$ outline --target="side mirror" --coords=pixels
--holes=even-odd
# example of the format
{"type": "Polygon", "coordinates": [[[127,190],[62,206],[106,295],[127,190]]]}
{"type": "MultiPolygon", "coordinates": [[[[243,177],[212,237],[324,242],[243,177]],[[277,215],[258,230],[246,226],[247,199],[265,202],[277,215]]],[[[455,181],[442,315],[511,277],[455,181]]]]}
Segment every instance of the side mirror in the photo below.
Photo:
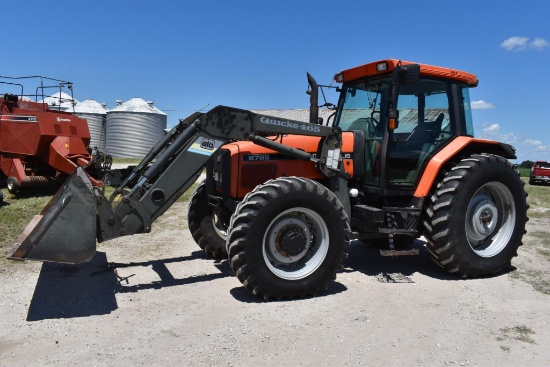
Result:
{"type": "Polygon", "coordinates": [[[392,131],[398,128],[399,124],[399,112],[398,110],[390,109],[388,112],[388,130],[392,131]]]}

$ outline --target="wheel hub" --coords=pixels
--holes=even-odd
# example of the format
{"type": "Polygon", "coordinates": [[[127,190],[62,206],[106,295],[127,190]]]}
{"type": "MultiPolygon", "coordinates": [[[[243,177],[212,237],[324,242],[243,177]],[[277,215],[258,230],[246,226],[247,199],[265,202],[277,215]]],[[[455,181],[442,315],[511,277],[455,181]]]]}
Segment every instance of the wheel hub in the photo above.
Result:
{"type": "Polygon", "coordinates": [[[307,244],[307,240],[304,234],[304,230],[297,225],[293,224],[294,225],[289,225],[281,231],[280,235],[276,239],[276,248],[282,256],[289,257],[293,257],[298,255],[305,250],[307,244]]]}
{"type": "Polygon", "coordinates": [[[310,231],[309,225],[303,217],[295,213],[291,213],[293,214],[284,216],[275,221],[270,228],[267,234],[267,240],[270,256],[276,263],[289,265],[297,262],[304,257],[307,253],[312,241],[312,235],[310,231]]]}
{"type": "Polygon", "coordinates": [[[470,222],[467,227],[470,240],[477,241],[482,241],[492,234],[496,230],[498,219],[498,209],[492,199],[486,195],[478,195],[472,202],[470,206],[470,222]]]}

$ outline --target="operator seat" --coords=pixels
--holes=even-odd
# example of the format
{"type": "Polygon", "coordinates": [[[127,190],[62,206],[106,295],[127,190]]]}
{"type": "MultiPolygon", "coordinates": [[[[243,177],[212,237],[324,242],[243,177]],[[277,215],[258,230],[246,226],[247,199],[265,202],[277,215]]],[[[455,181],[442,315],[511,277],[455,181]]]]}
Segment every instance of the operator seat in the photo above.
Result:
{"type": "Polygon", "coordinates": [[[434,122],[426,122],[423,127],[425,135],[424,138],[425,139],[421,145],[420,149],[420,153],[417,166],[418,170],[422,165],[427,156],[431,154],[436,148],[439,143],[438,139],[441,134],[442,123],[445,117],[444,113],[440,113],[434,122]]]}
{"type": "Polygon", "coordinates": [[[412,131],[411,135],[406,139],[406,145],[412,148],[417,147],[418,149],[422,149],[421,146],[428,144],[434,144],[437,138],[441,133],[442,122],[443,122],[445,116],[444,113],[440,113],[435,121],[422,122],[412,131]]]}

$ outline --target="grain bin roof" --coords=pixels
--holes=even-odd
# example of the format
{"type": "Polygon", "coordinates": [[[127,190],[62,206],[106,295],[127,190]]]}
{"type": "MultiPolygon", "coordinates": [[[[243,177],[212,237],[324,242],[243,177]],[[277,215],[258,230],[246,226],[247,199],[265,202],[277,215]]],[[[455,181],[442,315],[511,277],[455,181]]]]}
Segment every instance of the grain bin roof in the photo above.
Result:
{"type": "Polygon", "coordinates": [[[66,93],[62,92],[59,92],[54,94],[49,97],[44,98],[44,100],[39,102],[43,102],[46,103],[50,106],[54,106],[57,107],[59,106],[65,108],[71,108],[73,105],[73,100],[75,104],[79,102],[71,96],[66,93]]]}
{"type": "Polygon", "coordinates": [[[128,101],[120,105],[115,107],[107,112],[127,112],[146,113],[150,113],[166,115],[165,113],[154,107],[152,102],[147,102],[140,98],[133,98],[128,101]]]}
{"type": "Polygon", "coordinates": [[[107,110],[106,108],[96,101],[94,100],[86,100],[76,104],[74,110],[75,113],[101,114],[106,114],[107,110]]]}

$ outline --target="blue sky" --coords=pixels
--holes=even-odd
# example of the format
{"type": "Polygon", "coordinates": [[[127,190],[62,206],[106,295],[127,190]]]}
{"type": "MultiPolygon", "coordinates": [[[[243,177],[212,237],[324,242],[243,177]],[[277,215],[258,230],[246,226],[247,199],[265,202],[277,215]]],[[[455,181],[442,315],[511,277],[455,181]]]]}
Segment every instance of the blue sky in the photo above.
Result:
{"type": "Polygon", "coordinates": [[[3,9],[0,66],[1,76],[42,75],[74,82],[77,100],[94,99],[113,107],[116,99],[126,100],[136,97],[155,101],[155,106],[167,113],[169,126],[209,102],[211,107],[220,104],[247,109],[277,109],[308,108],[306,70],[321,84],[329,84],[334,74],[341,70],[380,59],[394,58],[460,69],[478,75],[480,85],[471,91],[471,98],[475,103],[474,118],[477,136],[508,142],[517,148],[518,160],[550,160],[550,118],[546,108],[550,101],[550,29],[549,25],[550,3],[546,1],[424,1],[266,1],[140,1],[12,1],[3,9]]]}

